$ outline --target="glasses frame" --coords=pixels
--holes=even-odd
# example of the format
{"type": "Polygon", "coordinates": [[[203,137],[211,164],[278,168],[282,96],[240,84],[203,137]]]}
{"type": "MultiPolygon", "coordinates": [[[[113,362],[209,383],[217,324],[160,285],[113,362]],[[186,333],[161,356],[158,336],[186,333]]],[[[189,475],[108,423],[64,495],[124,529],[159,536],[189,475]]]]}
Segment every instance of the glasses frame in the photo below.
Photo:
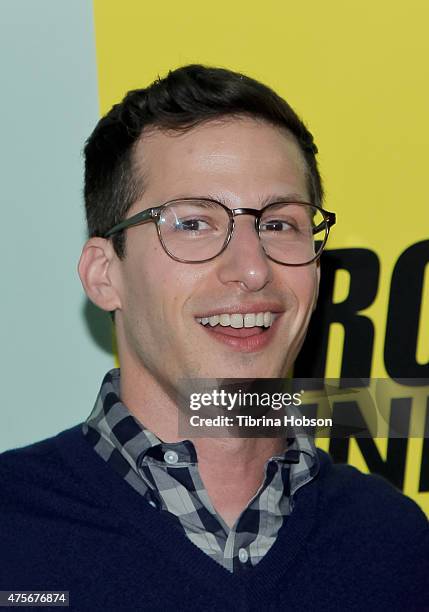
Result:
{"type": "Polygon", "coordinates": [[[282,265],[297,267],[309,264],[319,259],[327,242],[331,228],[336,222],[336,214],[328,211],[312,203],[304,201],[279,201],[268,204],[261,209],[247,208],[241,208],[231,209],[220,202],[211,198],[203,198],[189,197],[170,200],[160,205],[146,209],[117,224],[104,234],[104,238],[109,238],[118,233],[128,228],[143,224],[151,221],[155,222],[159,239],[166,253],[174,260],[183,263],[195,264],[208,262],[222,254],[228,245],[232,237],[235,227],[235,217],[242,215],[251,215],[255,217],[255,228],[259,237],[261,246],[266,256],[271,260],[282,265]],[[170,205],[179,203],[180,202],[207,202],[214,203],[222,207],[229,217],[228,233],[221,249],[217,254],[209,258],[203,260],[191,261],[179,258],[170,252],[163,241],[160,226],[161,215],[163,210],[170,205]],[[314,235],[325,229],[326,233],[319,252],[313,258],[306,262],[297,264],[293,263],[286,263],[278,260],[271,256],[267,253],[261,240],[260,229],[260,220],[263,213],[269,208],[280,204],[291,205],[307,205],[321,212],[324,220],[312,229],[314,235]]]}

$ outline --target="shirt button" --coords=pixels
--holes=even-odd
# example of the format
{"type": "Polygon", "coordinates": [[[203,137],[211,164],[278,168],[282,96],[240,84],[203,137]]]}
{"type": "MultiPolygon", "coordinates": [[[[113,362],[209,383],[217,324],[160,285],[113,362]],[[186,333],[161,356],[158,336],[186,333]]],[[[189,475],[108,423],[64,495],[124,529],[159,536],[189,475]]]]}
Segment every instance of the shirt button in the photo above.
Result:
{"type": "Polygon", "coordinates": [[[164,457],[165,462],[171,465],[176,464],[178,461],[178,454],[173,450],[169,450],[165,452],[164,457]]]}
{"type": "Polygon", "coordinates": [[[152,500],[151,499],[148,503],[153,507],[156,508],[156,503],[152,500]]]}
{"type": "Polygon", "coordinates": [[[247,550],[244,548],[240,548],[239,551],[238,555],[240,562],[245,563],[247,562],[249,556],[247,550]]]}

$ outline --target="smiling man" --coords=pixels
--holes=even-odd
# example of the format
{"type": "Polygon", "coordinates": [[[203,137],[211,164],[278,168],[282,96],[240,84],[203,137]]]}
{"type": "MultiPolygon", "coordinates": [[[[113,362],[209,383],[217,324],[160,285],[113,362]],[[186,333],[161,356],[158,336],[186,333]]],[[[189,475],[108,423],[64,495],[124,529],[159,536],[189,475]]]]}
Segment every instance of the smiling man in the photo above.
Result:
{"type": "Polygon", "coordinates": [[[88,298],[114,317],[120,368],[107,374],[87,422],[31,447],[3,454],[0,466],[14,476],[6,480],[11,501],[5,503],[2,544],[5,571],[0,588],[68,590],[78,609],[245,610],[321,610],[382,609],[420,609],[423,599],[423,576],[427,555],[427,521],[416,505],[378,477],[366,476],[351,467],[334,465],[309,437],[290,434],[288,438],[182,438],[178,431],[178,397],[184,394],[186,380],[220,378],[283,378],[290,371],[304,340],[318,294],[321,253],[336,217],[322,208],[323,193],[312,136],[288,104],[267,87],[247,77],[225,70],[187,65],[144,89],[131,92],[101,120],[86,144],[85,198],[89,233],[78,268],[88,298]]]}

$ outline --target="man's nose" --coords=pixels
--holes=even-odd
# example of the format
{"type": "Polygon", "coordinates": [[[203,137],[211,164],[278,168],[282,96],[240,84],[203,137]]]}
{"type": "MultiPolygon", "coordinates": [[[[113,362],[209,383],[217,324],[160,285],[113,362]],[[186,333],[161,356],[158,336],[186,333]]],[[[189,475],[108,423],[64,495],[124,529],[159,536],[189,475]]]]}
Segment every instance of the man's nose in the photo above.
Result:
{"type": "Polygon", "coordinates": [[[272,277],[272,266],[263,249],[255,225],[255,221],[252,216],[244,215],[235,219],[235,228],[230,241],[224,252],[218,258],[218,276],[223,284],[236,283],[248,291],[257,291],[265,287],[270,281],[272,277]]]}

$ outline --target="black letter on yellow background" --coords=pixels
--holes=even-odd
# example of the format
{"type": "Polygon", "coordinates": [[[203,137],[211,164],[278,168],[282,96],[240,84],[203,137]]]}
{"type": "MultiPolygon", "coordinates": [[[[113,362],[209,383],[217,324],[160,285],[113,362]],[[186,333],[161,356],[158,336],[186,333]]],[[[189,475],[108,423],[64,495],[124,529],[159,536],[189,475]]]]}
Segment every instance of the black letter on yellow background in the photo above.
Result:
{"type": "Polygon", "coordinates": [[[416,351],[423,290],[423,281],[425,268],[429,261],[429,241],[422,241],[411,246],[400,255],[394,269],[392,277],[385,338],[384,358],[386,371],[393,378],[429,378],[429,364],[419,364],[416,360],[416,351]]]}
{"type": "Polygon", "coordinates": [[[377,294],[379,274],[379,261],[377,256],[372,250],[355,248],[349,249],[328,250],[322,255],[320,296],[318,306],[313,316],[307,338],[295,366],[294,377],[308,377],[323,378],[325,375],[330,323],[338,322],[344,326],[345,336],[340,377],[345,378],[369,378],[371,369],[374,334],[373,322],[367,317],[358,313],[369,306],[374,300],[377,294]],[[350,287],[348,297],[340,303],[333,303],[334,285],[336,273],[340,269],[346,269],[350,274],[350,287]]]}

